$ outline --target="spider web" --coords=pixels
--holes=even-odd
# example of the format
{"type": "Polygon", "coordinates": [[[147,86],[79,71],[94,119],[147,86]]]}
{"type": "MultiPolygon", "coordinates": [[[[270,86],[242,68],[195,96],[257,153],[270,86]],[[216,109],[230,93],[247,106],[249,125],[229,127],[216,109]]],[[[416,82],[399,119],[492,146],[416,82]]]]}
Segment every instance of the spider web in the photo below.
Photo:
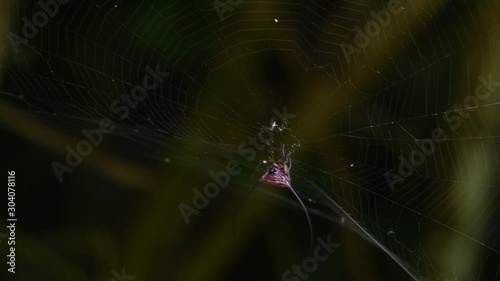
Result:
{"type": "MultiPolygon", "coordinates": [[[[475,92],[479,75],[485,78],[498,72],[499,25],[496,20],[497,1],[402,1],[404,10],[390,21],[350,63],[344,57],[341,42],[352,42],[355,27],[363,29],[372,19],[371,12],[388,9],[384,1],[244,1],[225,13],[222,21],[211,1],[178,1],[165,3],[158,1],[100,1],[72,2],[60,7],[59,13],[16,55],[7,48],[8,62],[1,65],[4,76],[2,111],[32,115],[57,128],[76,134],[83,128],[96,128],[103,117],[113,119],[117,127],[112,136],[130,141],[125,148],[113,148],[124,158],[164,161],[191,166],[203,155],[206,160],[237,159],[248,169],[253,170],[257,164],[244,161],[237,153],[239,144],[269,124],[274,109],[296,114],[289,126],[301,143],[293,155],[292,179],[300,194],[347,217],[385,250],[416,280],[430,278],[453,279],[447,273],[455,264],[437,266],[439,258],[423,242],[436,232],[477,254],[472,259],[479,264],[465,278],[497,281],[500,255],[498,211],[499,157],[498,94],[494,93],[465,118],[457,130],[442,118],[450,108],[457,117],[467,110],[453,107],[475,92]],[[123,120],[109,110],[112,103],[141,83],[148,69],[158,67],[169,74],[157,88],[148,91],[148,96],[123,120]],[[399,156],[406,158],[419,147],[418,141],[430,139],[434,128],[442,128],[448,137],[447,141],[435,145],[435,151],[405,179],[391,188],[386,179],[387,171],[398,175],[399,156]],[[125,153],[130,146],[141,153],[136,156],[125,153]]],[[[11,1],[7,3],[15,20],[38,11],[37,1],[11,1]]],[[[248,185],[249,181],[244,178],[239,184],[248,185]]],[[[16,23],[10,31],[20,31],[16,23]]],[[[443,245],[443,252],[454,245],[443,245]]]]}

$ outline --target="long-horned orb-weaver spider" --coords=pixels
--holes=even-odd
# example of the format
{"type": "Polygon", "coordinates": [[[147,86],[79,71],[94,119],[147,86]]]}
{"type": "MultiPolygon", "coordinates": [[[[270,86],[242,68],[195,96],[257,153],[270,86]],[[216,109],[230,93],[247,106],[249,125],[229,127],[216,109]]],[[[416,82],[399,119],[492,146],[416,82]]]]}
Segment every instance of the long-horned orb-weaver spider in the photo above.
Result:
{"type": "MultiPolygon", "coordinates": [[[[310,240],[312,244],[313,235],[312,224],[306,207],[300,198],[298,194],[292,186],[291,182],[290,171],[292,166],[292,162],[290,157],[291,151],[288,153],[286,153],[284,144],[281,147],[282,159],[275,161],[272,158],[270,161],[271,165],[268,169],[260,179],[251,189],[247,196],[261,183],[273,186],[282,187],[288,188],[295,196],[301,205],[304,211],[308,222],[310,235],[310,240]]],[[[236,217],[238,212],[242,205],[240,205],[235,214],[233,221],[233,238],[234,236],[234,226],[236,217]]]]}

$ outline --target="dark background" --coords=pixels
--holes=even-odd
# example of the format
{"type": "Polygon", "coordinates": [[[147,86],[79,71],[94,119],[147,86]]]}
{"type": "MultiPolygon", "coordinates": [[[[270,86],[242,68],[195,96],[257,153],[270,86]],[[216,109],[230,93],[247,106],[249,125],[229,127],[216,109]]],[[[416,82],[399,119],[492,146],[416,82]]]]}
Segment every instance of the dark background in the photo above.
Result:
{"type": "MultiPolygon", "coordinates": [[[[232,236],[232,218],[248,190],[266,171],[270,147],[258,152],[251,162],[238,152],[238,146],[270,123],[274,109],[298,115],[287,126],[302,144],[293,153],[292,183],[310,207],[315,238],[331,236],[340,246],[307,280],[413,280],[386,252],[341,223],[331,198],[422,280],[497,280],[499,263],[498,188],[500,171],[499,162],[498,96],[497,91],[454,130],[443,119],[444,112],[474,93],[480,75],[498,81],[499,25],[496,18],[500,7],[497,1],[402,1],[404,9],[348,64],[339,44],[353,42],[354,28],[363,28],[372,19],[369,12],[387,9],[385,1],[302,1],[242,2],[221,21],[210,1],[70,1],[16,54],[6,38],[0,46],[0,119],[2,170],[15,170],[17,182],[16,275],[6,272],[7,243],[1,240],[2,275],[15,280],[110,280],[123,269],[137,280],[282,280],[282,273],[312,254],[306,218],[291,193],[284,189],[263,185],[244,202],[235,223],[236,237],[232,236]],[[406,157],[417,148],[414,139],[429,139],[434,128],[443,128],[450,138],[392,193],[383,175],[387,171],[397,172],[400,154],[406,157]],[[117,127],[60,183],[51,166],[54,161],[65,163],[66,145],[74,146],[83,139],[82,129],[95,129],[102,118],[112,119],[117,127]],[[211,179],[208,173],[222,171],[229,159],[241,163],[242,173],[231,178],[230,184],[186,225],[179,211],[179,203],[192,204],[193,188],[202,189],[211,179]],[[147,67],[157,67],[171,74],[123,120],[109,110],[112,102],[142,83],[147,67]]],[[[1,34],[21,33],[22,19],[40,10],[37,1],[6,1],[2,3],[1,34]]],[[[294,142],[287,130],[274,147],[294,142]]]]}

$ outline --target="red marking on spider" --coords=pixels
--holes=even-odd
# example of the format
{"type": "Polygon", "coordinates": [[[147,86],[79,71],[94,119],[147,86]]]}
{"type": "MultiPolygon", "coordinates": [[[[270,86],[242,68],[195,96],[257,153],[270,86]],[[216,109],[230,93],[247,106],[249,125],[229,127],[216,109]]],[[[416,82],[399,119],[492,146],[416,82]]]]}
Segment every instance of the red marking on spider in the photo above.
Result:
{"type": "Polygon", "coordinates": [[[291,185],[291,180],[289,175],[286,170],[288,170],[287,169],[286,165],[280,165],[276,163],[273,163],[266,173],[262,176],[260,180],[262,183],[274,186],[283,187],[287,187],[291,185]]]}

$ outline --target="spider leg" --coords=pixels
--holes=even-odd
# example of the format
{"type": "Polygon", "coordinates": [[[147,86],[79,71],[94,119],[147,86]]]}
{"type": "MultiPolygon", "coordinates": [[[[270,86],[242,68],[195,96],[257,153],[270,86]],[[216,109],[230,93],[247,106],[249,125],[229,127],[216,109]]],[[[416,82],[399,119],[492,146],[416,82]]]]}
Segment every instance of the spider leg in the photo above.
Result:
{"type": "Polygon", "coordinates": [[[282,143],[281,148],[282,156],[284,160],[286,160],[288,156],[285,151],[285,145],[283,144],[282,143]]]}

